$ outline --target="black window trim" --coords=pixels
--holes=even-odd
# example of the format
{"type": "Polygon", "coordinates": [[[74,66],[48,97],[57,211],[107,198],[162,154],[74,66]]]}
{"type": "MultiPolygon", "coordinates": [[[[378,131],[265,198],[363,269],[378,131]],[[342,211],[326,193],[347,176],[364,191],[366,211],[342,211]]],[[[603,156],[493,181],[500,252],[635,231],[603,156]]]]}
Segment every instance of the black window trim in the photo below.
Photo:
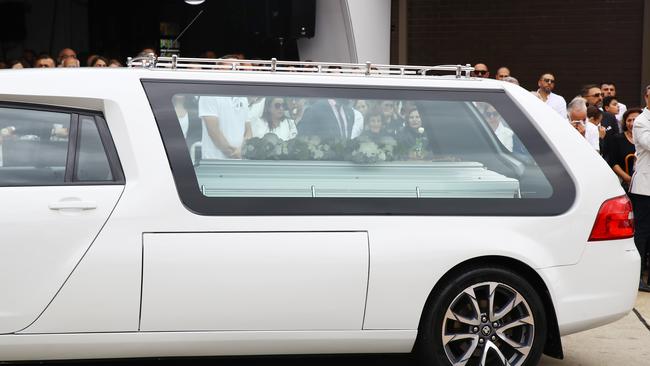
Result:
{"type": "Polygon", "coordinates": [[[504,90],[494,89],[416,88],[373,86],[254,82],[179,80],[150,79],[143,78],[141,82],[148,98],[161,136],[180,199],[187,209],[196,214],[212,216],[317,215],[370,215],[471,216],[556,216],[567,212],[574,203],[576,195],[575,185],[565,166],[529,117],[504,90]],[[504,117],[538,162],[541,169],[553,188],[553,195],[549,198],[500,199],[488,198],[351,198],[209,197],[202,195],[186,144],[178,143],[184,137],[171,106],[171,96],[175,94],[238,95],[278,95],[308,97],[323,97],[322,89],[328,89],[329,96],[345,98],[356,90],[362,90],[367,94],[358,94],[370,99],[384,94],[383,99],[393,99],[396,92],[401,92],[400,99],[409,99],[409,95],[418,96],[438,94],[436,100],[455,100],[490,101],[504,117]]]}
{"type": "Polygon", "coordinates": [[[74,169],[77,159],[77,147],[79,143],[79,134],[78,130],[79,122],[79,114],[71,114],[71,120],[69,129],[68,142],[68,153],[66,163],[66,169],[65,174],[64,183],[68,183],[73,182],[74,169]]]}
{"type": "Polygon", "coordinates": [[[64,186],[84,186],[107,185],[125,185],[125,179],[120,161],[109,129],[101,111],[89,110],[71,107],[53,106],[33,103],[11,102],[0,101],[0,108],[6,108],[61,113],[65,113],[70,115],[70,122],[68,140],[68,148],[66,160],[66,169],[63,182],[58,183],[36,184],[23,183],[11,184],[0,184],[0,187],[23,187],[64,186]],[[81,132],[79,126],[81,116],[91,117],[95,122],[106,154],[113,177],[113,181],[75,181],[73,177],[76,165],[79,143],[80,134],[81,132]]]}

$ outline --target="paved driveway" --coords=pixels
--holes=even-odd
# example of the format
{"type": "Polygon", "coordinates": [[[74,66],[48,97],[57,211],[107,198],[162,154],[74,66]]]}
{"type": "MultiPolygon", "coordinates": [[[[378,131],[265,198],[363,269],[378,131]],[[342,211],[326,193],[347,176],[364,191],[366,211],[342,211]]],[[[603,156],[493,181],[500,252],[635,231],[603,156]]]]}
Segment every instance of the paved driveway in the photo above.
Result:
{"type": "Polygon", "coordinates": [[[561,361],[545,357],[539,366],[578,366],[645,365],[650,365],[650,293],[639,293],[634,311],[629,314],[624,318],[612,324],[562,338],[565,359],[561,361]]]}

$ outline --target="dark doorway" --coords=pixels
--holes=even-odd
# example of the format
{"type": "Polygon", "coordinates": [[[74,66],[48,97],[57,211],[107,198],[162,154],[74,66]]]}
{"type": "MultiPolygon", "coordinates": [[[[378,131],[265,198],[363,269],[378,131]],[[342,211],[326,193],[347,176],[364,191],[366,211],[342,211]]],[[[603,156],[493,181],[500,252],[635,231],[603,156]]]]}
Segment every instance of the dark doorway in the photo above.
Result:
{"type": "Polygon", "coordinates": [[[258,58],[267,59],[273,57],[284,59],[298,59],[295,39],[288,37],[285,32],[268,32],[265,24],[268,18],[274,15],[267,12],[267,1],[245,0],[229,0],[209,1],[197,6],[188,5],[183,0],[142,0],[138,1],[122,0],[115,0],[111,2],[89,1],[88,6],[89,15],[90,49],[96,52],[102,52],[123,57],[132,56],[145,47],[161,50],[160,39],[174,40],[190,22],[202,11],[202,13],[178,40],[180,54],[184,56],[198,56],[209,50],[219,55],[242,53],[248,58],[258,58]]]}
{"type": "Polygon", "coordinates": [[[0,28],[4,29],[0,36],[0,60],[22,57],[23,51],[29,49],[36,53],[48,53],[55,56],[61,48],[68,47],[75,49],[83,62],[85,57],[91,54],[98,54],[123,61],[130,56],[136,56],[143,48],[152,48],[160,52],[162,39],[163,49],[177,38],[190,23],[195,20],[178,41],[178,51],[181,56],[196,57],[207,51],[213,51],[217,57],[234,53],[244,54],[248,58],[298,60],[297,39],[301,37],[313,37],[315,13],[315,0],[207,0],[201,5],[189,5],[183,0],[114,0],[109,2],[88,0],[0,0],[0,28]]]}

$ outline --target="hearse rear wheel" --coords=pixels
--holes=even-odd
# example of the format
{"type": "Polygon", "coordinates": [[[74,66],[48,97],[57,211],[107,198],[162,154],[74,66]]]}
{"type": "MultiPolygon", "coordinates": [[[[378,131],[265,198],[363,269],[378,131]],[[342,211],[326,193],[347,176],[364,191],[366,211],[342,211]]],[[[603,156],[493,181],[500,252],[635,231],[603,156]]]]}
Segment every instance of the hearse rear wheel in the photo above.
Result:
{"type": "Polygon", "coordinates": [[[416,351],[428,365],[471,366],[476,365],[532,366],[537,364],[543,351],[547,333],[545,312],[541,299],[529,283],[519,275],[505,268],[492,267],[490,268],[478,268],[463,272],[456,278],[448,282],[435,296],[430,306],[426,309],[420,326],[416,351]]]}

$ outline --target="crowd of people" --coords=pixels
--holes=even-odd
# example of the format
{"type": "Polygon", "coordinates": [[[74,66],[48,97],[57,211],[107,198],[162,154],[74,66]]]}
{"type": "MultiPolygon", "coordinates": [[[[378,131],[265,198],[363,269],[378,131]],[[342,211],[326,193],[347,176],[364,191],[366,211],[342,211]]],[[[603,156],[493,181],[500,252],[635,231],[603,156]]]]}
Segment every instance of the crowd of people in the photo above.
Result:
{"type": "MultiPolygon", "coordinates": [[[[617,99],[616,92],[616,84],[610,80],[584,85],[577,95],[567,103],[565,98],[552,92],[556,84],[555,76],[550,73],[543,73],[538,80],[538,89],[531,92],[569,122],[587,141],[598,154],[603,157],[618,177],[633,204],[635,219],[635,243],[642,258],[642,273],[639,285],[640,290],[650,292],[650,273],[647,282],[643,278],[643,272],[648,269],[648,259],[650,251],[650,181],[645,180],[645,174],[650,171],[650,110],[650,84],[641,91],[646,106],[629,107],[617,99]]],[[[500,67],[494,78],[519,85],[517,79],[511,76],[508,67],[500,67]]],[[[477,63],[472,74],[475,77],[490,78],[490,73],[487,64],[477,63]]]]}
{"type": "MultiPolygon", "coordinates": [[[[85,58],[85,62],[81,62],[76,51],[71,48],[62,48],[56,57],[47,53],[36,54],[33,50],[25,50],[21,58],[14,59],[6,61],[0,61],[0,69],[14,69],[37,68],[74,67],[124,67],[123,63],[116,59],[97,54],[92,54],[85,58]]],[[[147,48],[141,51],[145,53],[155,52],[153,49],[147,48]]]]}
{"type": "MultiPolygon", "coordinates": [[[[567,119],[571,124],[587,141],[610,165],[621,181],[623,186],[628,189],[634,170],[634,153],[633,132],[632,128],[634,119],[642,113],[642,107],[629,108],[617,99],[616,92],[616,84],[611,81],[589,84],[582,87],[578,94],[567,103],[565,98],[553,92],[556,84],[555,76],[550,73],[544,73],[539,77],[536,90],[530,92],[558,113],[561,117],[567,119]]],[[[497,70],[496,79],[514,83],[518,85],[517,79],[511,76],[508,67],[502,67],[497,70]]],[[[479,63],[474,66],[473,76],[486,78],[490,76],[489,69],[485,64],[479,63]]]]}
{"type": "MultiPolygon", "coordinates": [[[[48,68],[65,67],[121,67],[125,66],[123,62],[118,59],[99,54],[91,54],[84,58],[80,58],[74,49],[66,47],[60,50],[56,57],[47,52],[37,53],[29,49],[24,50],[22,57],[8,60],[4,60],[0,59],[0,69],[48,68]],[[85,58],[85,62],[80,61],[85,58]]],[[[147,56],[152,54],[157,56],[157,51],[153,48],[149,47],[144,47],[136,56],[139,57],[147,56]]],[[[199,56],[202,58],[210,58],[215,59],[219,58],[214,51],[205,51],[199,56]]],[[[229,59],[242,59],[245,57],[240,53],[233,53],[220,58],[229,59]]]]}

